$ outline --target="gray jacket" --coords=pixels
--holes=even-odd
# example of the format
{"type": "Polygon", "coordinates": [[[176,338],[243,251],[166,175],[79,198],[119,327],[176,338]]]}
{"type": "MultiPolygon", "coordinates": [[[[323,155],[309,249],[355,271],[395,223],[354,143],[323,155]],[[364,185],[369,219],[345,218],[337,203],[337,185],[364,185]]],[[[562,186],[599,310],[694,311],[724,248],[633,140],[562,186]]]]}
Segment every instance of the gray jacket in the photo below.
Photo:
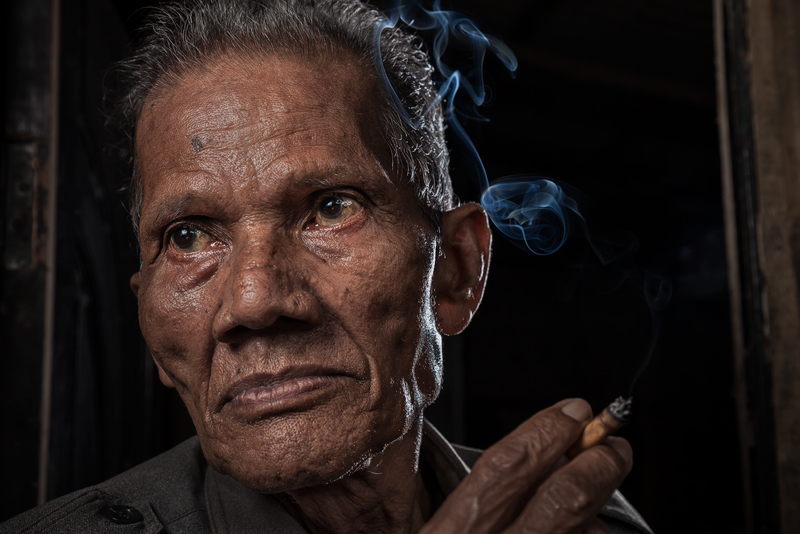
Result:
{"type": "MultiPolygon", "coordinates": [[[[276,497],[257,493],[210,468],[204,458],[197,437],[193,437],[172,449],[132,469],[98,485],[71,493],[20,515],[0,525],[0,533],[82,533],[134,533],[146,534],[167,533],[206,534],[305,534],[304,530],[281,505],[276,497]]],[[[431,425],[426,422],[421,453],[421,469],[424,465],[423,476],[435,477],[443,499],[469,473],[469,469],[482,451],[452,445],[431,425]]],[[[601,512],[601,516],[614,534],[652,534],[645,521],[617,491],[601,512]]]]}

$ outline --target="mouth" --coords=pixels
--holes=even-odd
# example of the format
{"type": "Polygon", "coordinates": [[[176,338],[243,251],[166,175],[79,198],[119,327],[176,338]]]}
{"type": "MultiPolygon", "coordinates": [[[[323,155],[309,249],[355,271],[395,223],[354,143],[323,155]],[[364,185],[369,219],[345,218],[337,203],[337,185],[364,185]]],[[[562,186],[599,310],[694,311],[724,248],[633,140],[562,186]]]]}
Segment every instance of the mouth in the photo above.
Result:
{"type": "Polygon", "coordinates": [[[258,374],[243,378],[230,386],[223,396],[217,411],[232,412],[249,420],[261,418],[281,412],[306,409],[318,402],[347,376],[338,371],[314,366],[297,366],[275,374],[258,374]]]}

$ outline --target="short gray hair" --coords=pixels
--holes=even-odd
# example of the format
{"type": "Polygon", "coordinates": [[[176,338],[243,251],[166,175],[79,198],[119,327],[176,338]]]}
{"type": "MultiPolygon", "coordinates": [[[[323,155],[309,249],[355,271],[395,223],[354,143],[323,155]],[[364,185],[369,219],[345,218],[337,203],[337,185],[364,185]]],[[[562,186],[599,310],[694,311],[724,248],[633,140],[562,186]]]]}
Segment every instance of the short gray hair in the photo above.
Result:
{"type": "Polygon", "coordinates": [[[117,64],[113,72],[114,88],[112,118],[126,134],[131,171],[129,208],[137,238],[143,199],[143,186],[135,147],[136,127],[146,99],[157,86],[166,84],[186,73],[199,70],[208,62],[223,55],[231,54],[252,57],[287,54],[310,58],[316,55],[346,51],[353,53],[369,71],[374,72],[384,92],[384,137],[391,151],[394,163],[411,183],[423,213],[438,232],[442,213],[453,206],[454,196],[449,171],[449,155],[445,144],[442,106],[432,77],[433,69],[419,39],[392,26],[380,31],[386,20],[380,12],[358,0],[188,0],[160,6],[151,12],[142,28],[138,45],[130,58],[117,64]],[[411,119],[405,121],[391,102],[392,87],[411,119]],[[380,83],[384,74],[375,70],[381,64],[391,86],[380,83]],[[376,31],[380,36],[380,50],[375,49],[376,31]]]}

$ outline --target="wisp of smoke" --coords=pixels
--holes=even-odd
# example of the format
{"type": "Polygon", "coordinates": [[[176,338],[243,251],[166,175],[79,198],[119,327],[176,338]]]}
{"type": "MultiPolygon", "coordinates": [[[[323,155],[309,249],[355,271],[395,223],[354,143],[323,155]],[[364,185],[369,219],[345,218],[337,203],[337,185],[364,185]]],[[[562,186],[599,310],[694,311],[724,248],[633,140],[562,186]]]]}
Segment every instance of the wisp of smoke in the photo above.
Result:
{"type": "Polygon", "coordinates": [[[671,285],[665,278],[651,274],[641,274],[635,269],[623,266],[621,259],[629,258],[636,246],[635,238],[613,239],[590,234],[586,220],[573,196],[568,195],[560,184],[550,179],[523,175],[508,177],[490,183],[478,152],[458,119],[459,114],[478,118],[477,108],[485,102],[486,94],[483,78],[483,65],[487,52],[493,53],[512,74],[517,69],[517,61],[512,51],[498,39],[482,32],[475,22],[456,12],[442,9],[440,0],[434,0],[431,9],[424,8],[415,0],[405,3],[398,0],[385,12],[386,16],[374,31],[375,65],[398,113],[413,128],[419,127],[402,104],[384,71],[380,51],[380,37],[384,30],[402,23],[413,29],[434,33],[430,55],[440,78],[438,96],[434,105],[443,102],[448,126],[469,156],[482,192],[480,202],[496,227],[517,246],[537,255],[549,255],[560,249],[569,238],[572,219],[579,224],[589,245],[602,265],[612,269],[616,288],[627,282],[641,290],[652,313],[653,321],[651,340],[646,356],[631,385],[631,391],[649,363],[660,330],[661,314],[671,298],[671,285]],[[472,52],[469,65],[464,69],[453,69],[444,59],[451,40],[469,43],[472,52]],[[468,98],[461,98],[460,109],[456,109],[455,100],[460,90],[468,98]]]}
{"type": "Polygon", "coordinates": [[[577,204],[553,181],[546,179],[527,179],[523,177],[503,179],[486,188],[481,197],[481,202],[495,226],[507,237],[515,243],[538,255],[550,254],[561,248],[568,238],[570,229],[568,210],[580,217],[577,204]]]}
{"type": "Polygon", "coordinates": [[[458,119],[455,106],[456,96],[460,91],[469,98],[464,99],[460,113],[477,116],[476,109],[484,103],[486,94],[483,78],[483,64],[488,52],[495,54],[505,67],[512,73],[517,69],[517,61],[512,51],[500,40],[482,32],[473,21],[456,12],[442,9],[440,0],[435,0],[431,9],[425,9],[417,3],[397,4],[386,11],[386,18],[375,28],[374,39],[376,53],[375,64],[398,112],[405,121],[414,128],[420,126],[410,116],[392,87],[382,65],[380,50],[380,36],[384,29],[403,23],[414,30],[432,31],[434,35],[430,56],[440,77],[439,96],[434,105],[444,101],[446,119],[451,130],[470,156],[482,192],[481,203],[498,229],[514,243],[538,255],[551,254],[560,248],[569,237],[570,225],[568,211],[580,216],[577,205],[554,181],[521,176],[505,178],[490,185],[485,169],[475,147],[458,119]],[[454,69],[443,60],[451,40],[469,43],[472,53],[467,69],[454,69]],[[472,109],[463,109],[465,105],[472,109]]]}
{"type": "Polygon", "coordinates": [[[432,106],[444,101],[450,105],[445,110],[452,119],[454,110],[453,103],[455,95],[461,89],[466,92],[475,107],[483,105],[486,95],[483,79],[483,64],[487,51],[493,52],[512,73],[517,67],[516,57],[504,43],[498,39],[481,32],[472,20],[456,12],[442,9],[440,0],[435,0],[430,10],[424,8],[413,0],[407,4],[398,4],[384,11],[386,18],[374,29],[374,62],[391,97],[395,107],[405,121],[414,128],[419,127],[419,121],[412,120],[390,83],[383,67],[380,49],[380,37],[384,29],[397,26],[401,21],[408,27],[421,31],[433,31],[435,34],[430,55],[437,73],[441,78],[438,98],[432,106]],[[463,71],[453,69],[445,63],[444,59],[451,37],[462,42],[467,41],[472,47],[472,65],[463,71]]]}

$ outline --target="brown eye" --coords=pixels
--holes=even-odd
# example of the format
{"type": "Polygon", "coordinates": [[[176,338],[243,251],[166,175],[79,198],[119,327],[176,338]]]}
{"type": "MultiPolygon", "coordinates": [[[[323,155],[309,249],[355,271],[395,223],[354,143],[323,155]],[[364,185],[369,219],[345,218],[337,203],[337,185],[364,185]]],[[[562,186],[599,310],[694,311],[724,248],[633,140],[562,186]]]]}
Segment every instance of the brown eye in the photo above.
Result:
{"type": "Polygon", "coordinates": [[[358,213],[362,208],[361,204],[354,199],[341,195],[330,195],[323,198],[318,207],[316,221],[319,226],[332,226],[348,219],[358,213]]]}
{"type": "Polygon", "coordinates": [[[183,225],[175,228],[170,235],[170,245],[172,249],[185,254],[197,252],[203,250],[211,240],[211,236],[204,232],[196,228],[189,226],[183,225]]]}

